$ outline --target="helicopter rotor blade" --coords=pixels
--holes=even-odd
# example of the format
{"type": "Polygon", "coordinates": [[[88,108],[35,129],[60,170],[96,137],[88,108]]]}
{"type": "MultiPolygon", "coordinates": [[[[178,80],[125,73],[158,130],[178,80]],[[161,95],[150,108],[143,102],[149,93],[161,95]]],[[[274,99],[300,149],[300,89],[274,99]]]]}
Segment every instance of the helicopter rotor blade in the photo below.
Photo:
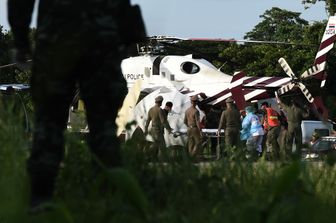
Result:
{"type": "Polygon", "coordinates": [[[313,103],[314,99],[313,97],[304,84],[300,83],[298,83],[298,87],[299,87],[306,98],[310,103],[313,103]]]}
{"type": "Polygon", "coordinates": [[[276,41],[258,40],[241,40],[231,39],[213,38],[190,38],[188,39],[184,38],[180,38],[181,40],[192,41],[204,41],[223,42],[228,42],[243,43],[247,43],[262,44],[266,44],[285,45],[290,45],[307,46],[311,47],[313,46],[315,47],[317,45],[307,44],[298,43],[288,42],[276,41]]]}
{"type": "Polygon", "coordinates": [[[164,41],[174,42],[183,41],[200,41],[215,42],[219,42],[238,43],[247,43],[262,44],[266,44],[285,45],[289,45],[296,46],[294,45],[300,46],[315,47],[318,45],[314,44],[306,44],[290,42],[277,41],[265,40],[249,40],[251,39],[238,40],[231,38],[227,39],[221,38],[186,38],[171,36],[159,36],[161,35],[157,36],[148,37],[149,40],[164,41]]]}
{"type": "Polygon", "coordinates": [[[320,72],[321,70],[319,65],[317,65],[319,64],[315,65],[308,69],[303,73],[302,72],[301,79],[302,79],[306,78],[311,77],[320,72]]]}
{"type": "Polygon", "coordinates": [[[293,83],[289,83],[285,85],[280,88],[276,91],[278,95],[282,95],[294,88],[295,84],[293,83]]]}
{"type": "Polygon", "coordinates": [[[290,67],[284,58],[281,57],[278,61],[280,65],[283,69],[287,75],[293,79],[297,79],[295,75],[290,67]]]}

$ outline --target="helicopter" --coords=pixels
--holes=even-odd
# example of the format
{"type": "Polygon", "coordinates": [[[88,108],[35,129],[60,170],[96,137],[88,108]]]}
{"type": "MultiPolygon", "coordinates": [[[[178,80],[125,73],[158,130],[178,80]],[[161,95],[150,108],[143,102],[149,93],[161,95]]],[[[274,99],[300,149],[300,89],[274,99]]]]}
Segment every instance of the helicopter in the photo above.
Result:
{"type": "MultiPolygon", "coordinates": [[[[305,79],[315,79],[320,83],[320,87],[324,87],[327,76],[325,72],[326,58],[327,53],[332,49],[336,36],[335,30],[336,16],[331,16],[328,21],[320,46],[315,58],[313,65],[309,68],[300,76],[296,76],[285,59],[281,57],[278,61],[288,77],[255,77],[247,76],[242,70],[231,75],[223,72],[208,61],[202,58],[195,57],[190,54],[182,56],[180,55],[164,55],[160,54],[164,47],[161,45],[155,46],[151,45],[140,48],[142,50],[140,55],[124,59],[121,64],[122,72],[129,88],[129,92],[124,101],[123,107],[121,108],[117,118],[118,134],[125,132],[126,123],[132,120],[138,122],[130,130],[126,131],[126,138],[130,138],[135,131],[142,132],[145,124],[149,108],[154,105],[154,98],[160,94],[164,99],[163,104],[168,101],[172,101],[174,105],[173,111],[168,118],[170,124],[175,131],[184,131],[185,127],[183,123],[184,111],[190,106],[189,97],[197,94],[199,98],[198,108],[205,105],[216,106],[220,106],[227,98],[232,97],[234,100],[238,109],[244,109],[248,102],[262,100],[273,99],[276,91],[280,96],[295,91],[300,91],[306,99],[311,105],[312,109],[322,118],[327,116],[327,110],[324,106],[321,97],[313,96],[303,82],[305,79]]],[[[185,39],[174,37],[156,36],[151,39],[152,41],[171,44],[185,39]]],[[[184,144],[183,140],[177,139],[170,135],[165,134],[166,145],[180,145],[184,144]]],[[[236,41],[234,40],[227,40],[217,39],[214,41],[236,41]]],[[[200,39],[186,39],[195,41],[200,39]]]]}

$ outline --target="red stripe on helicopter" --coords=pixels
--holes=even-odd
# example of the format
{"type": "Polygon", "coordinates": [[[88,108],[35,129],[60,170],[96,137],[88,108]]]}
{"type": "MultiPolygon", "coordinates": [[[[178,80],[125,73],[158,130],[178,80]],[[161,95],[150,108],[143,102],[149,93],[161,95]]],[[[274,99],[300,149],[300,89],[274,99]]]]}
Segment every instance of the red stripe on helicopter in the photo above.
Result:
{"type": "MultiPolygon", "coordinates": [[[[325,63],[327,59],[327,52],[328,54],[329,50],[327,50],[324,52],[323,51],[323,50],[332,45],[333,45],[336,38],[336,36],[334,35],[332,36],[326,40],[322,42],[319,48],[319,50],[316,56],[314,63],[314,65],[321,64],[325,63]],[[324,53],[322,54],[320,55],[319,52],[323,52],[324,53]]],[[[321,71],[315,75],[315,78],[319,80],[325,80],[326,78],[326,76],[324,72],[325,66],[323,66],[321,71]]]]}
{"type": "MultiPolygon", "coordinates": [[[[282,85],[287,83],[291,80],[289,78],[273,77],[244,77],[246,78],[243,82],[236,86],[242,86],[242,92],[244,96],[244,97],[248,97],[247,100],[255,100],[264,97],[270,97],[270,96],[267,92],[267,88],[278,88],[282,86],[282,85]]],[[[202,103],[212,103],[215,101],[217,101],[213,104],[217,104],[222,102],[227,99],[230,95],[229,93],[231,93],[231,89],[228,88],[214,95],[203,100],[202,103]]],[[[236,81],[242,81],[239,79],[234,82],[233,81],[230,85],[234,86],[236,81]]]]}

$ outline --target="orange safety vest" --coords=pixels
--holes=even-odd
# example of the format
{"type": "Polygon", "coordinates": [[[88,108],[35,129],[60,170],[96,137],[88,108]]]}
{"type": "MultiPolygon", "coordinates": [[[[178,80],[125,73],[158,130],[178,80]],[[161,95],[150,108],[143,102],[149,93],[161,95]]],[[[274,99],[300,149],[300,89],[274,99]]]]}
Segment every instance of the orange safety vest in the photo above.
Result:
{"type": "Polygon", "coordinates": [[[280,125],[280,122],[278,116],[279,115],[278,112],[271,108],[266,108],[267,116],[267,125],[271,127],[278,126],[280,125]]]}

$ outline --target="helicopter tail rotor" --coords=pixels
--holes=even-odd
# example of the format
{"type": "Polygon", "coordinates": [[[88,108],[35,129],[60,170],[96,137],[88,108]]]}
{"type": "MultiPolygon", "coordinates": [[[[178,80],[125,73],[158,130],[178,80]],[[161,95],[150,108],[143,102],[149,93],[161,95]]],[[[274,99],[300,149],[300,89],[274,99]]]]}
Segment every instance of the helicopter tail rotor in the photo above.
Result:
{"type": "Polygon", "coordinates": [[[289,83],[283,86],[277,90],[278,95],[282,95],[291,90],[295,87],[295,84],[293,83],[289,83]]]}
{"type": "Polygon", "coordinates": [[[275,92],[279,95],[282,95],[291,90],[295,88],[296,88],[300,89],[302,93],[310,104],[311,104],[311,109],[314,113],[316,117],[321,120],[325,120],[328,115],[328,114],[327,110],[323,104],[321,97],[316,97],[314,98],[307,88],[302,82],[303,80],[308,78],[313,77],[321,72],[322,68],[318,64],[313,66],[305,71],[305,73],[304,71],[300,77],[301,78],[297,78],[284,58],[280,58],[278,61],[288,76],[291,76],[292,80],[291,82],[283,86],[275,92]]]}
{"type": "Polygon", "coordinates": [[[300,89],[301,90],[303,94],[310,103],[313,103],[314,99],[310,92],[308,90],[305,86],[305,85],[299,82],[298,84],[297,84],[300,89]]]}
{"type": "Polygon", "coordinates": [[[278,61],[280,65],[283,69],[287,75],[293,79],[296,79],[296,77],[292,70],[284,58],[281,57],[278,61]]]}
{"type": "Polygon", "coordinates": [[[301,74],[301,79],[303,79],[315,76],[317,74],[320,72],[321,72],[320,66],[319,65],[315,65],[313,66],[305,71],[305,72],[301,74]]]}

